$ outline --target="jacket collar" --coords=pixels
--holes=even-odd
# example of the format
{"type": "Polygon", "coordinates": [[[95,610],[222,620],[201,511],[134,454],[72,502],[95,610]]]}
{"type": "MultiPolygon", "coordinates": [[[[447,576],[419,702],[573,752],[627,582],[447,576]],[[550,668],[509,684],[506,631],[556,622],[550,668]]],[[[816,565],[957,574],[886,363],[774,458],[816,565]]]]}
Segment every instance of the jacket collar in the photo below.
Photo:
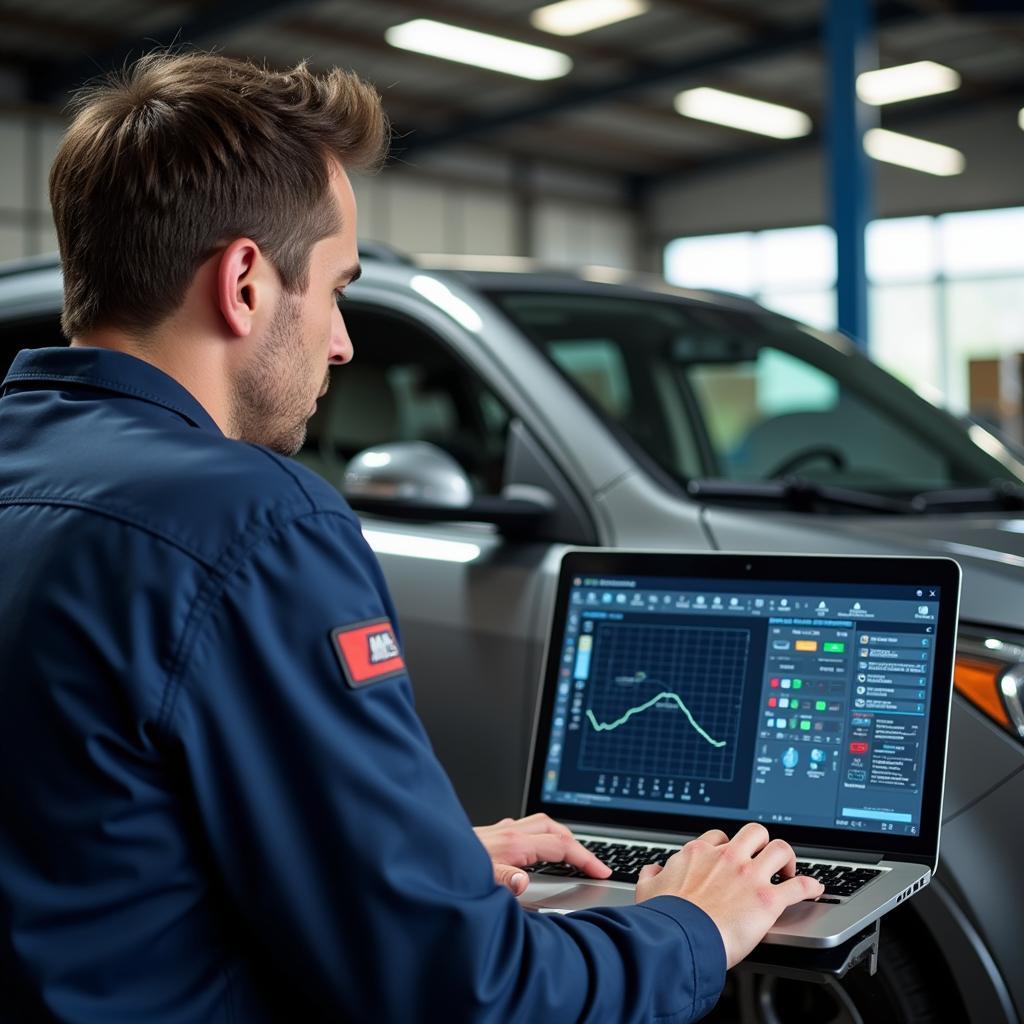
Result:
{"type": "Polygon", "coordinates": [[[201,404],[177,381],[150,363],[125,353],[99,348],[62,347],[24,350],[18,353],[0,389],[0,395],[18,390],[27,385],[35,389],[49,383],[65,388],[74,386],[118,394],[155,404],[177,414],[195,428],[222,435],[222,431],[201,404]]]}

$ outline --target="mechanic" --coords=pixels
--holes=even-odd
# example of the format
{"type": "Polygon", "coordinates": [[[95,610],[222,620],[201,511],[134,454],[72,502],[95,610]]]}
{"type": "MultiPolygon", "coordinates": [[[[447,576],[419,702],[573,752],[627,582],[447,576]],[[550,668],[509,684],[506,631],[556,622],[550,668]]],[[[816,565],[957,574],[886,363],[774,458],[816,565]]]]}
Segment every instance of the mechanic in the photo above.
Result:
{"type": "Polygon", "coordinates": [[[330,372],[354,354],[337,301],[357,275],[356,206],[347,172],[379,163],[389,134],[377,94],[349,72],[274,71],[213,54],[160,52],[83,91],[51,172],[50,191],[64,273],[63,327],[71,347],[20,352],[3,384],[0,402],[0,697],[0,1019],[145,1022],[266,1021],[689,1021],[707,1013],[720,995],[726,969],[747,955],[787,905],[821,894],[821,885],[794,875],[794,851],[753,822],[735,834],[709,833],[641,876],[635,906],[548,916],[525,912],[513,898],[536,860],[565,860],[598,877],[609,870],[543,814],[473,831],[416,715],[391,600],[356,517],[330,485],[292,460],[330,372]]]}

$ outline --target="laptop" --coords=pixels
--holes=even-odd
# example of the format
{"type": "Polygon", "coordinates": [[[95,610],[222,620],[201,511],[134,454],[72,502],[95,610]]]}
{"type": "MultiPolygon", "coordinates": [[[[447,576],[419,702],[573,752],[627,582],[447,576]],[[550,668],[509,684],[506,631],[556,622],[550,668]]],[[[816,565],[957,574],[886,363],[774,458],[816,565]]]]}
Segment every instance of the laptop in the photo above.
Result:
{"type": "Polygon", "coordinates": [[[611,880],[588,880],[567,864],[537,864],[520,902],[534,911],[559,912],[634,902],[636,876],[643,863],[662,862],[687,840],[715,828],[732,835],[746,821],[758,821],[795,848],[798,871],[818,877],[826,886],[823,897],[787,908],[764,941],[808,947],[834,947],[927,885],[937,865],[960,582],[960,566],[946,558],[689,554],[590,549],[568,551],[562,560],[538,705],[523,814],[543,811],[569,826],[580,841],[615,869],[611,880]]]}

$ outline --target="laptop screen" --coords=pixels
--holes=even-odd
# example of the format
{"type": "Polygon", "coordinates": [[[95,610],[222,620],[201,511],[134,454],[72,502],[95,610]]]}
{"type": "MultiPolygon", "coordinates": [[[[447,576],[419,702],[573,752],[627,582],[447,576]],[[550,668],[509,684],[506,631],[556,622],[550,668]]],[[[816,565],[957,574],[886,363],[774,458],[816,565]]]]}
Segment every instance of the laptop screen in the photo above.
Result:
{"type": "MultiPolygon", "coordinates": [[[[957,603],[957,588],[932,560],[918,560],[918,573],[898,582],[850,582],[832,579],[702,577],[577,570],[562,580],[551,663],[557,665],[544,735],[538,734],[541,809],[572,806],[585,818],[587,808],[650,815],[762,821],[767,824],[915,837],[922,831],[930,720],[948,715],[949,679],[936,687],[937,653],[949,677],[949,641],[938,651],[940,617],[948,633],[950,616],[941,611],[957,603]],[[946,705],[933,714],[936,699],[946,705]]],[[[809,563],[835,568],[843,559],[793,559],[806,572],[809,563]]],[[[886,569],[910,560],[879,560],[886,569]]]]}

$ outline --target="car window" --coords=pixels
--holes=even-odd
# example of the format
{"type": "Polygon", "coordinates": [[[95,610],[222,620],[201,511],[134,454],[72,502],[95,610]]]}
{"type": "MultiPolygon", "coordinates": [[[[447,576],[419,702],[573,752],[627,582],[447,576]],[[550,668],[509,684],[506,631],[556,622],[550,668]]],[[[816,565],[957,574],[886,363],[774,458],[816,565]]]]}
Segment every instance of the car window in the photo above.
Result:
{"type": "Polygon", "coordinates": [[[621,350],[614,340],[604,338],[582,339],[567,341],[551,341],[548,346],[551,357],[569,375],[609,414],[620,419],[630,413],[633,401],[627,371],[621,350]]]}
{"type": "Polygon", "coordinates": [[[876,406],[864,402],[834,378],[802,360],[773,348],[763,347],[752,360],[722,365],[692,365],[680,369],[694,392],[718,462],[719,475],[736,480],[758,481],[795,473],[820,482],[840,482],[845,486],[884,487],[889,481],[918,480],[922,488],[949,482],[943,455],[897,425],[876,406]]]}
{"type": "Polygon", "coordinates": [[[683,483],[694,477],[717,477],[747,482],[797,475],[821,484],[893,494],[986,485],[995,479],[1015,479],[1011,471],[972,442],[961,426],[863,357],[826,342],[793,322],[765,313],[652,298],[616,297],[598,293],[509,292],[491,292],[491,297],[604,417],[624,431],[662,469],[683,483]]]}
{"type": "MultiPolygon", "coordinates": [[[[436,444],[455,458],[466,471],[477,495],[493,495],[501,492],[509,411],[479,377],[462,364],[442,341],[409,321],[383,311],[346,307],[346,320],[358,354],[349,365],[331,368],[331,386],[309,425],[306,443],[297,458],[339,487],[349,458],[366,447],[391,441],[422,440],[436,444]]],[[[19,349],[65,344],[57,314],[0,323],[0,380],[19,349]]]]}
{"type": "Polygon", "coordinates": [[[349,365],[331,367],[330,387],[308,427],[306,443],[297,458],[340,488],[348,460],[365,449],[383,443],[424,440],[443,449],[464,468],[477,495],[495,495],[501,491],[509,412],[477,374],[460,361],[446,343],[410,320],[379,310],[346,305],[345,319],[356,353],[349,365]]]}

